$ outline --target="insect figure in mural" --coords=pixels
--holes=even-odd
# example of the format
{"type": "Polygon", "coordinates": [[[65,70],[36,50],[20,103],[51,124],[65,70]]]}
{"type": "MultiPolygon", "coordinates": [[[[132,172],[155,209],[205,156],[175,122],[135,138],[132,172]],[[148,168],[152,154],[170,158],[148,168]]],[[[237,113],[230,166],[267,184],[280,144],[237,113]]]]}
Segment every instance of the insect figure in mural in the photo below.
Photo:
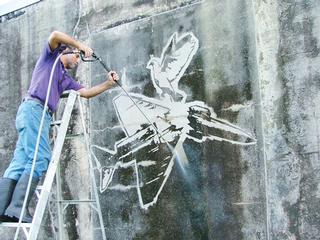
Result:
{"type": "Polygon", "coordinates": [[[215,141],[224,141],[233,144],[246,146],[255,144],[256,140],[251,134],[232,124],[227,121],[217,118],[212,108],[201,101],[186,102],[186,93],[178,88],[178,84],[185,71],[199,48],[199,42],[193,33],[185,33],[179,37],[175,32],[170,38],[159,58],[151,56],[147,66],[151,73],[152,83],[159,95],[158,99],[130,92],[131,97],[153,124],[152,126],[143,115],[138,112],[135,105],[127,95],[120,94],[113,99],[113,103],[116,110],[117,116],[126,137],[115,143],[114,151],[94,144],[91,149],[100,174],[100,191],[113,190],[125,191],[132,188],[137,188],[140,207],[146,209],[155,204],[160,194],[163,189],[176,161],[181,165],[182,169],[188,164],[188,158],[182,145],[186,139],[191,139],[196,142],[202,143],[208,140],[215,141]],[[134,183],[130,185],[119,184],[115,179],[121,179],[120,172],[127,172],[134,176],[134,183]],[[102,158],[112,165],[108,166],[100,166],[102,158]]]}

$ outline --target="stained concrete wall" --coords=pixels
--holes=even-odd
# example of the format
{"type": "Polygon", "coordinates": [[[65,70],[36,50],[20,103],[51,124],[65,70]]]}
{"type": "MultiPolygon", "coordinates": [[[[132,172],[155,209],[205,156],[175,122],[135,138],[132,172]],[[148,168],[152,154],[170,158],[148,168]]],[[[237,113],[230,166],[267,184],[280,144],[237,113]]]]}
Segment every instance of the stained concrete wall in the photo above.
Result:
{"type": "Polygon", "coordinates": [[[318,92],[319,84],[318,55],[319,23],[317,15],[319,3],[315,1],[281,1],[277,4],[271,2],[255,4],[256,21],[258,76],[259,76],[262,113],[262,136],[264,144],[264,157],[266,162],[269,234],[272,239],[317,239],[319,234],[319,211],[318,204],[319,200],[317,179],[319,158],[319,110],[318,106],[319,96],[318,92]],[[277,21],[271,21],[276,17],[277,21]]]}
{"type": "MultiPolygon", "coordinates": [[[[10,160],[15,143],[14,117],[20,101],[28,87],[33,67],[43,44],[52,30],[57,29],[73,35],[88,44],[114,69],[120,73],[123,86],[156,127],[152,127],[120,89],[116,88],[87,102],[87,118],[92,146],[91,150],[99,192],[105,231],[108,239],[316,239],[319,234],[319,195],[318,190],[319,146],[318,108],[319,72],[318,67],[319,3],[315,1],[148,1],[45,1],[39,3],[1,18],[0,37],[0,52],[3,57],[0,63],[0,83],[4,91],[1,97],[1,129],[4,134],[0,137],[1,169],[2,174],[10,160]],[[159,71],[158,63],[163,65],[159,71]]],[[[62,160],[63,194],[65,198],[89,198],[87,160],[83,144],[73,140],[65,146],[62,160]]],[[[101,239],[98,217],[86,205],[68,207],[65,213],[66,222],[64,230],[65,239],[101,239]]],[[[84,84],[93,85],[105,80],[105,72],[98,63],[80,65],[73,75],[84,84]]],[[[58,232],[56,204],[52,200],[41,230],[42,238],[54,239],[58,232]]],[[[79,131],[77,112],[71,124],[71,130],[79,131]]]]}

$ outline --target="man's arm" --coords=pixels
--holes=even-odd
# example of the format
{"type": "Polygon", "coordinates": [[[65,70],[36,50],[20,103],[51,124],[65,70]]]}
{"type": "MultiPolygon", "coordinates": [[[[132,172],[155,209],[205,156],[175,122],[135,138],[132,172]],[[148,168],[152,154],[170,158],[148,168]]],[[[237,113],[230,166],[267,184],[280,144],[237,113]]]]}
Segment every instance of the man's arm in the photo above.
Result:
{"type": "Polygon", "coordinates": [[[48,40],[51,50],[53,50],[57,48],[59,44],[59,43],[74,47],[81,51],[82,51],[85,53],[85,57],[89,57],[92,55],[93,51],[91,48],[82,43],[78,41],[66,34],[58,31],[53,31],[50,35],[48,40]]]}
{"type": "MultiPolygon", "coordinates": [[[[59,45],[60,44],[66,44],[66,45],[74,47],[81,51],[85,52],[85,57],[89,57],[92,55],[93,51],[91,48],[80,42],[71,37],[64,33],[57,31],[53,31],[50,36],[48,41],[52,51],[53,50],[56,49],[59,45]]],[[[108,79],[104,82],[93,87],[89,88],[82,88],[78,90],[78,91],[82,97],[86,98],[90,98],[95,96],[113,87],[119,79],[119,77],[117,73],[111,70],[108,74],[108,79]]]]}
{"type": "Polygon", "coordinates": [[[113,87],[119,79],[119,77],[117,73],[113,71],[110,71],[108,74],[108,79],[104,82],[90,88],[82,88],[77,91],[80,92],[80,96],[86,98],[90,98],[95,96],[113,87]]]}

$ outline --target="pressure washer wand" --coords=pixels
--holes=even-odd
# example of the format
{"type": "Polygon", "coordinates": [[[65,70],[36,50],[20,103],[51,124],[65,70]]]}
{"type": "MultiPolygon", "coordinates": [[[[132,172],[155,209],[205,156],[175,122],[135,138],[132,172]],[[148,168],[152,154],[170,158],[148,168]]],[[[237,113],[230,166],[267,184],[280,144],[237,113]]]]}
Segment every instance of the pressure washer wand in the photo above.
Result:
{"type": "MultiPolygon", "coordinates": [[[[162,135],[160,134],[158,130],[151,121],[145,114],[142,110],[136,103],[130,95],[122,86],[118,81],[115,81],[117,84],[125,93],[130,99],[137,108],[145,118],[153,127],[158,135],[166,142],[166,141],[162,135]]],[[[106,71],[106,72],[110,72],[111,70],[104,62],[101,58],[94,53],[92,55],[93,59],[94,57],[97,61],[101,62],[100,63],[106,71]]],[[[83,54],[81,54],[81,57],[83,61],[88,62],[88,61],[90,62],[93,60],[87,60],[83,58],[83,54]]],[[[93,61],[95,61],[94,59],[93,61]]]]}
{"type": "Polygon", "coordinates": [[[97,56],[94,52],[92,55],[92,57],[93,57],[98,60],[103,67],[107,72],[110,72],[111,70],[103,61],[101,58],[102,57],[97,56]]]}

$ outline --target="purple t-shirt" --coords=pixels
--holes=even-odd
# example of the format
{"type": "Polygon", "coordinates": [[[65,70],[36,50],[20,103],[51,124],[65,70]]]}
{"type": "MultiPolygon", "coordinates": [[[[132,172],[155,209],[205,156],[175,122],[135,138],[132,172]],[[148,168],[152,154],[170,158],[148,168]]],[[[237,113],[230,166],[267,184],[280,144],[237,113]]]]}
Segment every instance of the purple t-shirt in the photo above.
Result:
{"type": "MultiPolygon", "coordinates": [[[[47,42],[38,60],[34,69],[30,86],[28,92],[29,95],[38,99],[45,103],[46,96],[51,72],[54,62],[59,54],[60,45],[52,52],[48,43],[47,42]]],[[[57,64],[54,72],[51,86],[51,90],[48,103],[48,106],[52,112],[55,112],[61,95],[65,90],[78,90],[84,87],[77,82],[68,74],[61,61],[59,60],[57,64]]]]}

